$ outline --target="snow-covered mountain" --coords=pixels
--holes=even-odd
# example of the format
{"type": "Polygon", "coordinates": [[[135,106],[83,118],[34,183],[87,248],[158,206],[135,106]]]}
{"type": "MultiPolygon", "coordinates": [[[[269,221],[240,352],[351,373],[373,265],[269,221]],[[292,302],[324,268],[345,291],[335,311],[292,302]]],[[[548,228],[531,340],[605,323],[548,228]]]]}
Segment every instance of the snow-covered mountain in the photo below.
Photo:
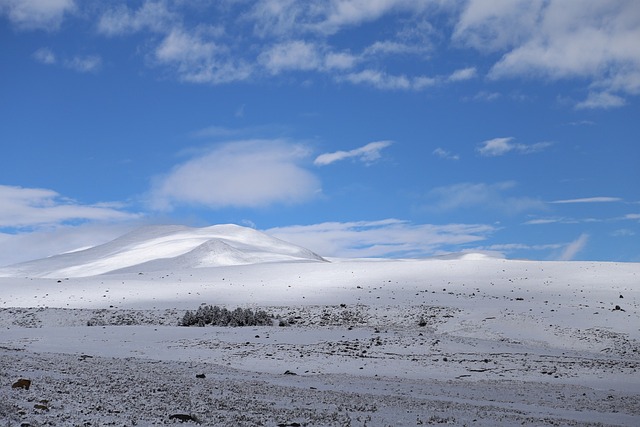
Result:
{"type": "Polygon", "coordinates": [[[0,269],[0,277],[39,277],[50,278],[83,277],[115,272],[171,270],[175,269],[240,265],[271,262],[314,261],[325,261],[322,257],[305,248],[280,240],[253,229],[229,224],[198,228],[171,225],[143,227],[107,243],[87,249],[18,264],[0,269]]]}

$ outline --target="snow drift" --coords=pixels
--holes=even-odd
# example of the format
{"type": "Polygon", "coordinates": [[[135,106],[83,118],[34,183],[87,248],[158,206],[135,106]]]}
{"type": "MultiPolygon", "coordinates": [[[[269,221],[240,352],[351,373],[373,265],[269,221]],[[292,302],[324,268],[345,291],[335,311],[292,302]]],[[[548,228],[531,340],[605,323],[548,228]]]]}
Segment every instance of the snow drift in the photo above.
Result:
{"type": "Polygon", "coordinates": [[[269,262],[316,261],[325,261],[322,257],[305,248],[286,242],[249,228],[229,224],[198,228],[182,226],[149,226],[134,231],[112,241],[92,248],[58,255],[43,259],[18,264],[0,269],[0,277],[40,277],[44,278],[83,277],[115,272],[150,271],[252,264],[269,262]]]}

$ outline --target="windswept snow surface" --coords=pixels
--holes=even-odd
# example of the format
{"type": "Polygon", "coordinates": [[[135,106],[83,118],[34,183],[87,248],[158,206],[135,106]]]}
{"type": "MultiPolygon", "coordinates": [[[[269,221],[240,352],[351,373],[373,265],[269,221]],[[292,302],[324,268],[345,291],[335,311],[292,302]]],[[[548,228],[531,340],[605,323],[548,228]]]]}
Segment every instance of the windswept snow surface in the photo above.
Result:
{"type": "MultiPolygon", "coordinates": [[[[176,415],[190,416],[186,424],[226,426],[408,426],[438,424],[494,426],[507,425],[640,425],[640,264],[516,261],[474,256],[421,260],[332,260],[328,262],[274,262],[194,268],[189,262],[175,264],[176,252],[163,270],[159,260],[133,269],[92,277],[0,277],[0,425],[160,425],[178,422],[176,415]],[[287,326],[236,327],[177,327],[185,310],[194,310],[202,303],[265,310],[291,325],[287,326]],[[20,378],[32,380],[29,390],[10,387],[20,378]]],[[[223,242],[215,242],[203,253],[215,253],[223,242]]],[[[129,235],[135,246],[148,239],[129,235]]]]}

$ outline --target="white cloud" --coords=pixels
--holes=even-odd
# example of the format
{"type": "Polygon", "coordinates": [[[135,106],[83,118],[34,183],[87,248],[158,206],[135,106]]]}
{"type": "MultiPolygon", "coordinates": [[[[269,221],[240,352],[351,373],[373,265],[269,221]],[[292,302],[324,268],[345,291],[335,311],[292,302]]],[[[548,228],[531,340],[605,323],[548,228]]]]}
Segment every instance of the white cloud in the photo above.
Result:
{"type": "Polygon", "coordinates": [[[52,50],[48,48],[40,48],[33,53],[33,58],[37,61],[44,64],[51,65],[55,64],[57,62],[57,58],[52,50]]]}
{"type": "Polygon", "coordinates": [[[503,252],[509,252],[519,250],[534,250],[538,251],[543,250],[557,249],[565,246],[561,244],[546,244],[534,245],[518,243],[509,243],[507,244],[495,244],[489,246],[485,249],[498,251],[503,252]]]}
{"type": "Polygon", "coordinates": [[[454,41],[481,50],[495,51],[516,46],[526,40],[535,28],[542,4],[541,0],[496,0],[488,2],[481,0],[469,0],[455,27],[452,37],[454,41]]]}
{"type": "Polygon", "coordinates": [[[617,197],[590,197],[588,198],[578,198],[574,199],[556,200],[549,203],[560,204],[584,203],[602,203],[619,202],[623,200],[617,197]]]}
{"type": "Polygon", "coordinates": [[[433,152],[433,154],[441,158],[451,160],[458,160],[460,159],[459,155],[455,154],[452,153],[442,148],[438,147],[433,152]]]}
{"type": "Polygon", "coordinates": [[[566,245],[563,251],[559,257],[559,260],[564,261],[573,260],[579,252],[581,252],[586,246],[588,242],[589,234],[583,233],[575,240],[566,245]]]}
{"type": "Polygon", "coordinates": [[[625,105],[626,103],[625,99],[619,96],[612,94],[608,92],[596,92],[590,91],[588,95],[587,99],[576,104],[576,109],[590,109],[601,108],[606,109],[620,107],[625,105]]]}
{"type": "Polygon", "coordinates": [[[245,80],[251,76],[252,68],[239,54],[231,52],[228,46],[218,40],[225,34],[223,25],[212,25],[204,24],[187,26],[183,25],[184,15],[179,11],[170,9],[171,4],[163,1],[146,1],[135,11],[123,5],[110,9],[101,16],[98,25],[98,30],[101,34],[109,36],[124,35],[144,31],[161,34],[160,38],[155,37],[145,45],[152,46],[150,58],[152,64],[172,67],[180,80],[195,83],[219,84],[245,80]]]}
{"type": "Polygon", "coordinates": [[[459,209],[466,209],[478,207],[483,209],[501,212],[507,214],[515,214],[526,211],[535,210],[542,210],[546,209],[545,203],[537,199],[526,197],[510,197],[503,194],[517,185],[513,182],[502,182],[497,184],[475,183],[463,183],[434,188],[428,194],[429,203],[426,209],[438,211],[451,211],[459,209]]]}
{"type": "Polygon", "coordinates": [[[475,101],[484,101],[489,102],[494,101],[502,97],[502,94],[495,92],[481,91],[471,98],[471,99],[475,101]]]}
{"type": "Polygon", "coordinates": [[[86,221],[90,220],[99,221],[119,221],[132,219],[139,216],[110,206],[100,205],[84,205],[64,197],[52,190],[37,188],[28,188],[0,185],[0,228],[20,228],[58,224],[73,221],[86,221]]]}
{"type": "Polygon", "coordinates": [[[537,218],[539,219],[535,219],[529,220],[523,223],[525,225],[542,225],[558,223],[566,223],[566,220],[562,218],[537,218]]]}
{"type": "Polygon", "coordinates": [[[52,50],[48,48],[40,48],[33,53],[32,57],[39,62],[48,65],[55,65],[59,63],[66,68],[83,73],[98,71],[102,65],[102,58],[98,55],[77,56],[71,57],[73,58],[59,60],[58,58],[52,50]]]}
{"type": "Polygon", "coordinates": [[[90,55],[88,56],[76,56],[68,60],[64,61],[64,66],[75,71],[83,73],[92,72],[96,71],[100,69],[102,65],[102,58],[97,55],[90,55]]]}
{"type": "Polygon", "coordinates": [[[0,14],[5,13],[13,24],[19,28],[29,30],[39,29],[44,30],[57,30],[60,26],[66,14],[71,13],[76,9],[75,0],[0,0],[0,14]]]}
{"type": "Polygon", "coordinates": [[[460,44],[484,51],[500,51],[505,53],[490,71],[489,76],[495,79],[510,77],[540,77],[555,80],[559,79],[580,78],[590,81],[590,93],[588,99],[578,104],[578,108],[610,108],[624,105],[623,95],[640,95],[640,36],[640,3],[633,0],[603,1],[599,2],[585,0],[568,2],[561,0],[504,0],[488,2],[481,0],[470,0],[455,27],[453,39],[460,44]]]}
{"type": "Polygon", "coordinates": [[[258,59],[272,74],[277,74],[283,70],[313,70],[322,67],[322,58],[317,46],[312,43],[298,40],[278,44],[272,47],[261,54],[258,59]]]}
{"type": "Polygon", "coordinates": [[[171,12],[167,8],[167,3],[163,1],[145,1],[138,10],[134,11],[123,5],[107,10],[100,18],[98,24],[98,31],[102,34],[109,36],[123,35],[140,31],[145,29],[156,32],[168,32],[171,27],[181,20],[179,16],[171,12]]]}
{"type": "Polygon", "coordinates": [[[327,70],[345,70],[353,68],[360,60],[357,56],[351,54],[346,52],[329,52],[324,58],[324,68],[327,70]]]}
{"type": "Polygon", "coordinates": [[[248,79],[252,72],[251,67],[242,61],[235,61],[229,57],[227,48],[212,41],[205,39],[206,31],[201,34],[197,31],[189,32],[174,27],[166,36],[155,50],[155,58],[158,63],[174,67],[180,79],[188,82],[217,84],[248,79]]]}
{"type": "Polygon", "coordinates": [[[636,231],[629,229],[618,229],[613,231],[610,235],[616,237],[628,237],[636,235],[636,231]]]}
{"type": "Polygon", "coordinates": [[[505,154],[513,149],[513,146],[511,142],[515,138],[511,137],[505,137],[501,138],[496,138],[482,142],[478,150],[482,156],[499,156],[505,154]]]}
{"type": "Polygon", "coordinates": [[[453,72],[447,79],[448,81],[455,82],[468,80],[477,77],[477,71],[475,67],[467,67],[469,68],[460,69],[453,72]]]}
{"type": "Polygon", "coordinates": [[[437,79],[425,76],[409,77],[402,75],[391,75],[384,72],[369,69],[358,72],[349,73],[337,79],[342,80],[355,84],[366,84],[382,90],[422,90],[428,87],[436,85],[438,81],[437,79]]]}
{"type": "Polygon", "coordinates": [[[433,4],[433,0],[343,0],[321,1],[260,0],[254,6],[249,15],[255,22],[255,30],[259,35],[264,36],[271,34],[276,35],[303,33],[311,32],[324,35],[332,35],[347,27],[356,26],[366,22],[372,22],[391,12],[405,12],[412,15],[426,10],[433,4]]]}
{"type": "Polygon", "coordinates": [[[418,0],[336,0],[328,4],[325,13],[324,19],[313,26],[313,27],[321,32],[331,34],[339,31],[342,27],[360,24],[363,22],[373,21],[379,18],[391,10],[396,9],[413,10],[424,7],[425,2],[418,0]]]}
{"type": "Polygon", "coordinates": [[[493,157],[500,156],[512,151],[517,152],[522,154],[526,154],[538,152],[552,145],[550,142],[541,142],[529,145],[527,144],[515,143],[513,137],[503,137],[484,141],[480,145],[477,150],[482,156],[489,157],[493,157]]]}
{"type": "Polygon", "coordinates": [[[432,255],[444,251],[450,252],[459,250],[458,246],[486,239],[494,230],[492,226],[479,224],[448,224],[444,225],[422,224],[415,225],[403,220],[387,219],[378,221],[332,222],[318,224],[282,227],[264,230],[269,234],[284,240],[306,247],[323,256],[348,257],[411,257],[432,255]]]}
{"type": "Polygon", "coordinates": [[[302,146],[279,140],[248,140],[222,144],[177,166],[165,176],[158,178],[150,195],[152,207],[159,209],[169,209],[179,204],[203,205],[210,208],[235,207],[257,207],[280,203],[298,203],[314,197],[320,190],[320,183],[314,175],[299,165],[309,154],[307,149],[302,146]]]}
{"type": "Polygon", "coordinates": [[[384,55],[420,54],[428,52],[431,48],[430,46],[424,44],[410,44],[398,41],[390,40],[386,40],[382,41],[377,41],[363,50],[363,55],[368,56],[373,56],[378,57],[384,55]]]}
{"type": "Polygon", "coordinates": [[[361,147],[348,151],[339,151],[331,153],[325,153],[320,155],[314,160],[314,164],[320,166],[328,165],[335,162],[351,158],[355,158],[367,164],[369,164],[377,160],[381,157],[380,151],[385,148],[391,145],[394,141],[375,141],[377,142],[372,142],[361,147]]]}
{"type": "Polygon", "coordinates": [[[336,52],[332,51],[327,47],[317,43],[300,40],[293,40],[276,44],[263,51],[257,58],[258,62],[272,74],[278,74],[283,71],[307,71],[330,72],[352,69],[361,59],[347,52],[336,52]]]}

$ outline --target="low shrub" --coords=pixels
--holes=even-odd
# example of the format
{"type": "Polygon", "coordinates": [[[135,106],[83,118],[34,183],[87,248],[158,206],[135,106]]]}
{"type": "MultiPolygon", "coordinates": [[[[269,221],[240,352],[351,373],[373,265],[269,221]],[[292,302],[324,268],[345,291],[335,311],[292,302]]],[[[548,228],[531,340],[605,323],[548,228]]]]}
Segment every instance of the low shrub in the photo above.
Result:
{"type": "Polygon", "coordinates": [[[217,306],[207,305],[201,305],[195,312],[187,311],[183,317],[180,326],[204,326],[208,325],[215,326],[232,326],[236,327],[247,326],[271,326],[274,322],[274,317],[262,310],[254,311],[248,308],[237,308],[231,311],[226,308],[221,308],[217,306]]]}

